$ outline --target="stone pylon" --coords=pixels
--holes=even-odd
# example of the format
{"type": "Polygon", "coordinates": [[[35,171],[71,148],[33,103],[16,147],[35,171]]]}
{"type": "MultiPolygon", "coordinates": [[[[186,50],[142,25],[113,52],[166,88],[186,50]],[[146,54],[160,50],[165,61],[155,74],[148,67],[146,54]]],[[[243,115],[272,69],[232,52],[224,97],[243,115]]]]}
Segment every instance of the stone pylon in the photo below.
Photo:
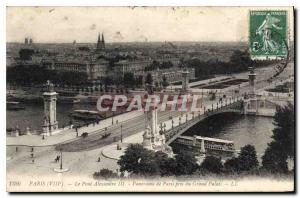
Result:
{"type": "Polygon", "coordinates": [[[56,106],[57,96],[58,94],[54,91],[53,84],[48,81],[47,80],[46,88],[47,88],[46,92],[43,93],[44,101],[44,118],[43,131],[43,135],[47,136],[51,136],[53,131],[59,130],[58,129],[58,123],[56,119],[56,106]]]}

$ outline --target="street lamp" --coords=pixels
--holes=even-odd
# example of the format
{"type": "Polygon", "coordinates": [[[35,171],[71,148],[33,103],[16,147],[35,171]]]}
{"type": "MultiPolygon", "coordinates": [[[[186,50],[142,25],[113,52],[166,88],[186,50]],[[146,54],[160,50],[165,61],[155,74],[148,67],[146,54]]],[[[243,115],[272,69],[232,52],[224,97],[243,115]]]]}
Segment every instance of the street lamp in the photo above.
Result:
{"type": "Polygon", "coordinates": [[[121,127],[121,137],[120,135],[121,142],[121,144],[123,140],[122,127],[122,123],[120,127],[121,127]]]}
{"type": "Polygon", "coordinates": [[[160,130],[160,133],[164,132],[163,131],[163,127],[161,122],[160,124],[160,128],[159,126],[160,130]]]}
{"type": "Polygon", "coordinates": [[[60,162],[60,168],[62,171],[62,164],[63,160],[62,149],[60,149],[61,158],[60,156],[61,159],[60,162]]]}

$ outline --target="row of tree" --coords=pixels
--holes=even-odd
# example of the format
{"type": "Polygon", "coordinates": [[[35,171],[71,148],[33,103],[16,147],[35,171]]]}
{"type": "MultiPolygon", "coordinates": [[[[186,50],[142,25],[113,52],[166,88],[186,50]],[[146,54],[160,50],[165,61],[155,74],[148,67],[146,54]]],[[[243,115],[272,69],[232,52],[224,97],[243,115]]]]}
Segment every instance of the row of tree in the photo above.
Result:
{"type": "Polygon", "coordinates": [[[170,61],[164,61],[161,63],[155,60],[149,65],[150,66],[145,67],[145,71],[153,71],[159,69],[166,69],[170,68],[174,66],[172,62],[170,61]]]}
{"type": "Polygon", "coordinates": [[[160,151],[156,152],[143,148],[143,146],[139,144],[131,144],[127,149],[123,155],[118,162],[121,172],[126,171],[132,175],[143,176],[177,176],[190,175],[196,173],[196,172],[201,173],[237,173],[253,171],[258,169],[258,162],[256,153],[255,148],[251,145],[247,145],[242,148],[239,157],[230,159],[226,161],[223,166],[220,158],[212,156],[207,156],[201,164],[200,167],[197,163],[197,160],[194,155],[188,152],[183,151],[178,153],[174,158],[168,157],[168,155],[160,151]]]}
{"type": "Polygon", "coordinates": [[[49,70],[44,68],[44,67],[37,65],[18,65],[20,66],[11,67],[7,68],[7,82],[14,84],[23,85],[29,85],[44,84],[46,80],[50,80],[52,82],[56,84],[65,85],[80,85],[85,84],[88,82],[88,78],[87,74],[83,72],[61,71],[49,70]]]}
{"type": "Polygon", "coordinates": [[[250,66],[259,67],[269,65],[275,62],[273,60],[255,61],[251,61],[250,54],[246,51],[235,50],[231,56],[229,62],[218,61],[201,61],[200,59],[196,58],[190,59],[185,61],[184,63],[187,67],[191,67],[195,68],[195,76],[200,78],[204,78],[208,76],[219,74],[230,74],[234,73],[247,71],[250,66]]]}

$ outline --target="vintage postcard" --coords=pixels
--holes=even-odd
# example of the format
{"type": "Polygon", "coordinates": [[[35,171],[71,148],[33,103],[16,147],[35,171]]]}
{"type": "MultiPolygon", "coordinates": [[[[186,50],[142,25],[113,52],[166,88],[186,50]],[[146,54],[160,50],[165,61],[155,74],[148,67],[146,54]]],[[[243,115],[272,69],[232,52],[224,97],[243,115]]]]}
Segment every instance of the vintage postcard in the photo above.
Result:
{"type": "Polygon", "coordinates": [[[295,192],[295,124],[294,23],[294,7],[6,7],[6,18],[6,188],[8,192],[295,192]]]}

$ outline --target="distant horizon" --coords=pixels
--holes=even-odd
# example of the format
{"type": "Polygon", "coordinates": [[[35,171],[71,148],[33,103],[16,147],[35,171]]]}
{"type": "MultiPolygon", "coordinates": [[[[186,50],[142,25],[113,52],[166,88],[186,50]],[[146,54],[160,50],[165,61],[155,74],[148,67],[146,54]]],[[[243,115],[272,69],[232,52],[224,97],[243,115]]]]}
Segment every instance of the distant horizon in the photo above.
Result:
{"type": "MultiPolygon", "coordinates": [[[[117,42],[105,42],[105,44],[123,43],[166,43],[164,42],[171,43],[247,43],[247,41],[119,41],[117,42]]],[[[73,42],[34,42],[31,44],[35,45],[33,44],[73,44],[73,42]]],[[[95,44],[98,42],[76,42],[76,44],[95,44]]],[[[12,41],[12,42],[7,41],[6,43],[12,43],[21,44],[25,44],[23,40],[23,42],[16,41],[12,41]]]]}

